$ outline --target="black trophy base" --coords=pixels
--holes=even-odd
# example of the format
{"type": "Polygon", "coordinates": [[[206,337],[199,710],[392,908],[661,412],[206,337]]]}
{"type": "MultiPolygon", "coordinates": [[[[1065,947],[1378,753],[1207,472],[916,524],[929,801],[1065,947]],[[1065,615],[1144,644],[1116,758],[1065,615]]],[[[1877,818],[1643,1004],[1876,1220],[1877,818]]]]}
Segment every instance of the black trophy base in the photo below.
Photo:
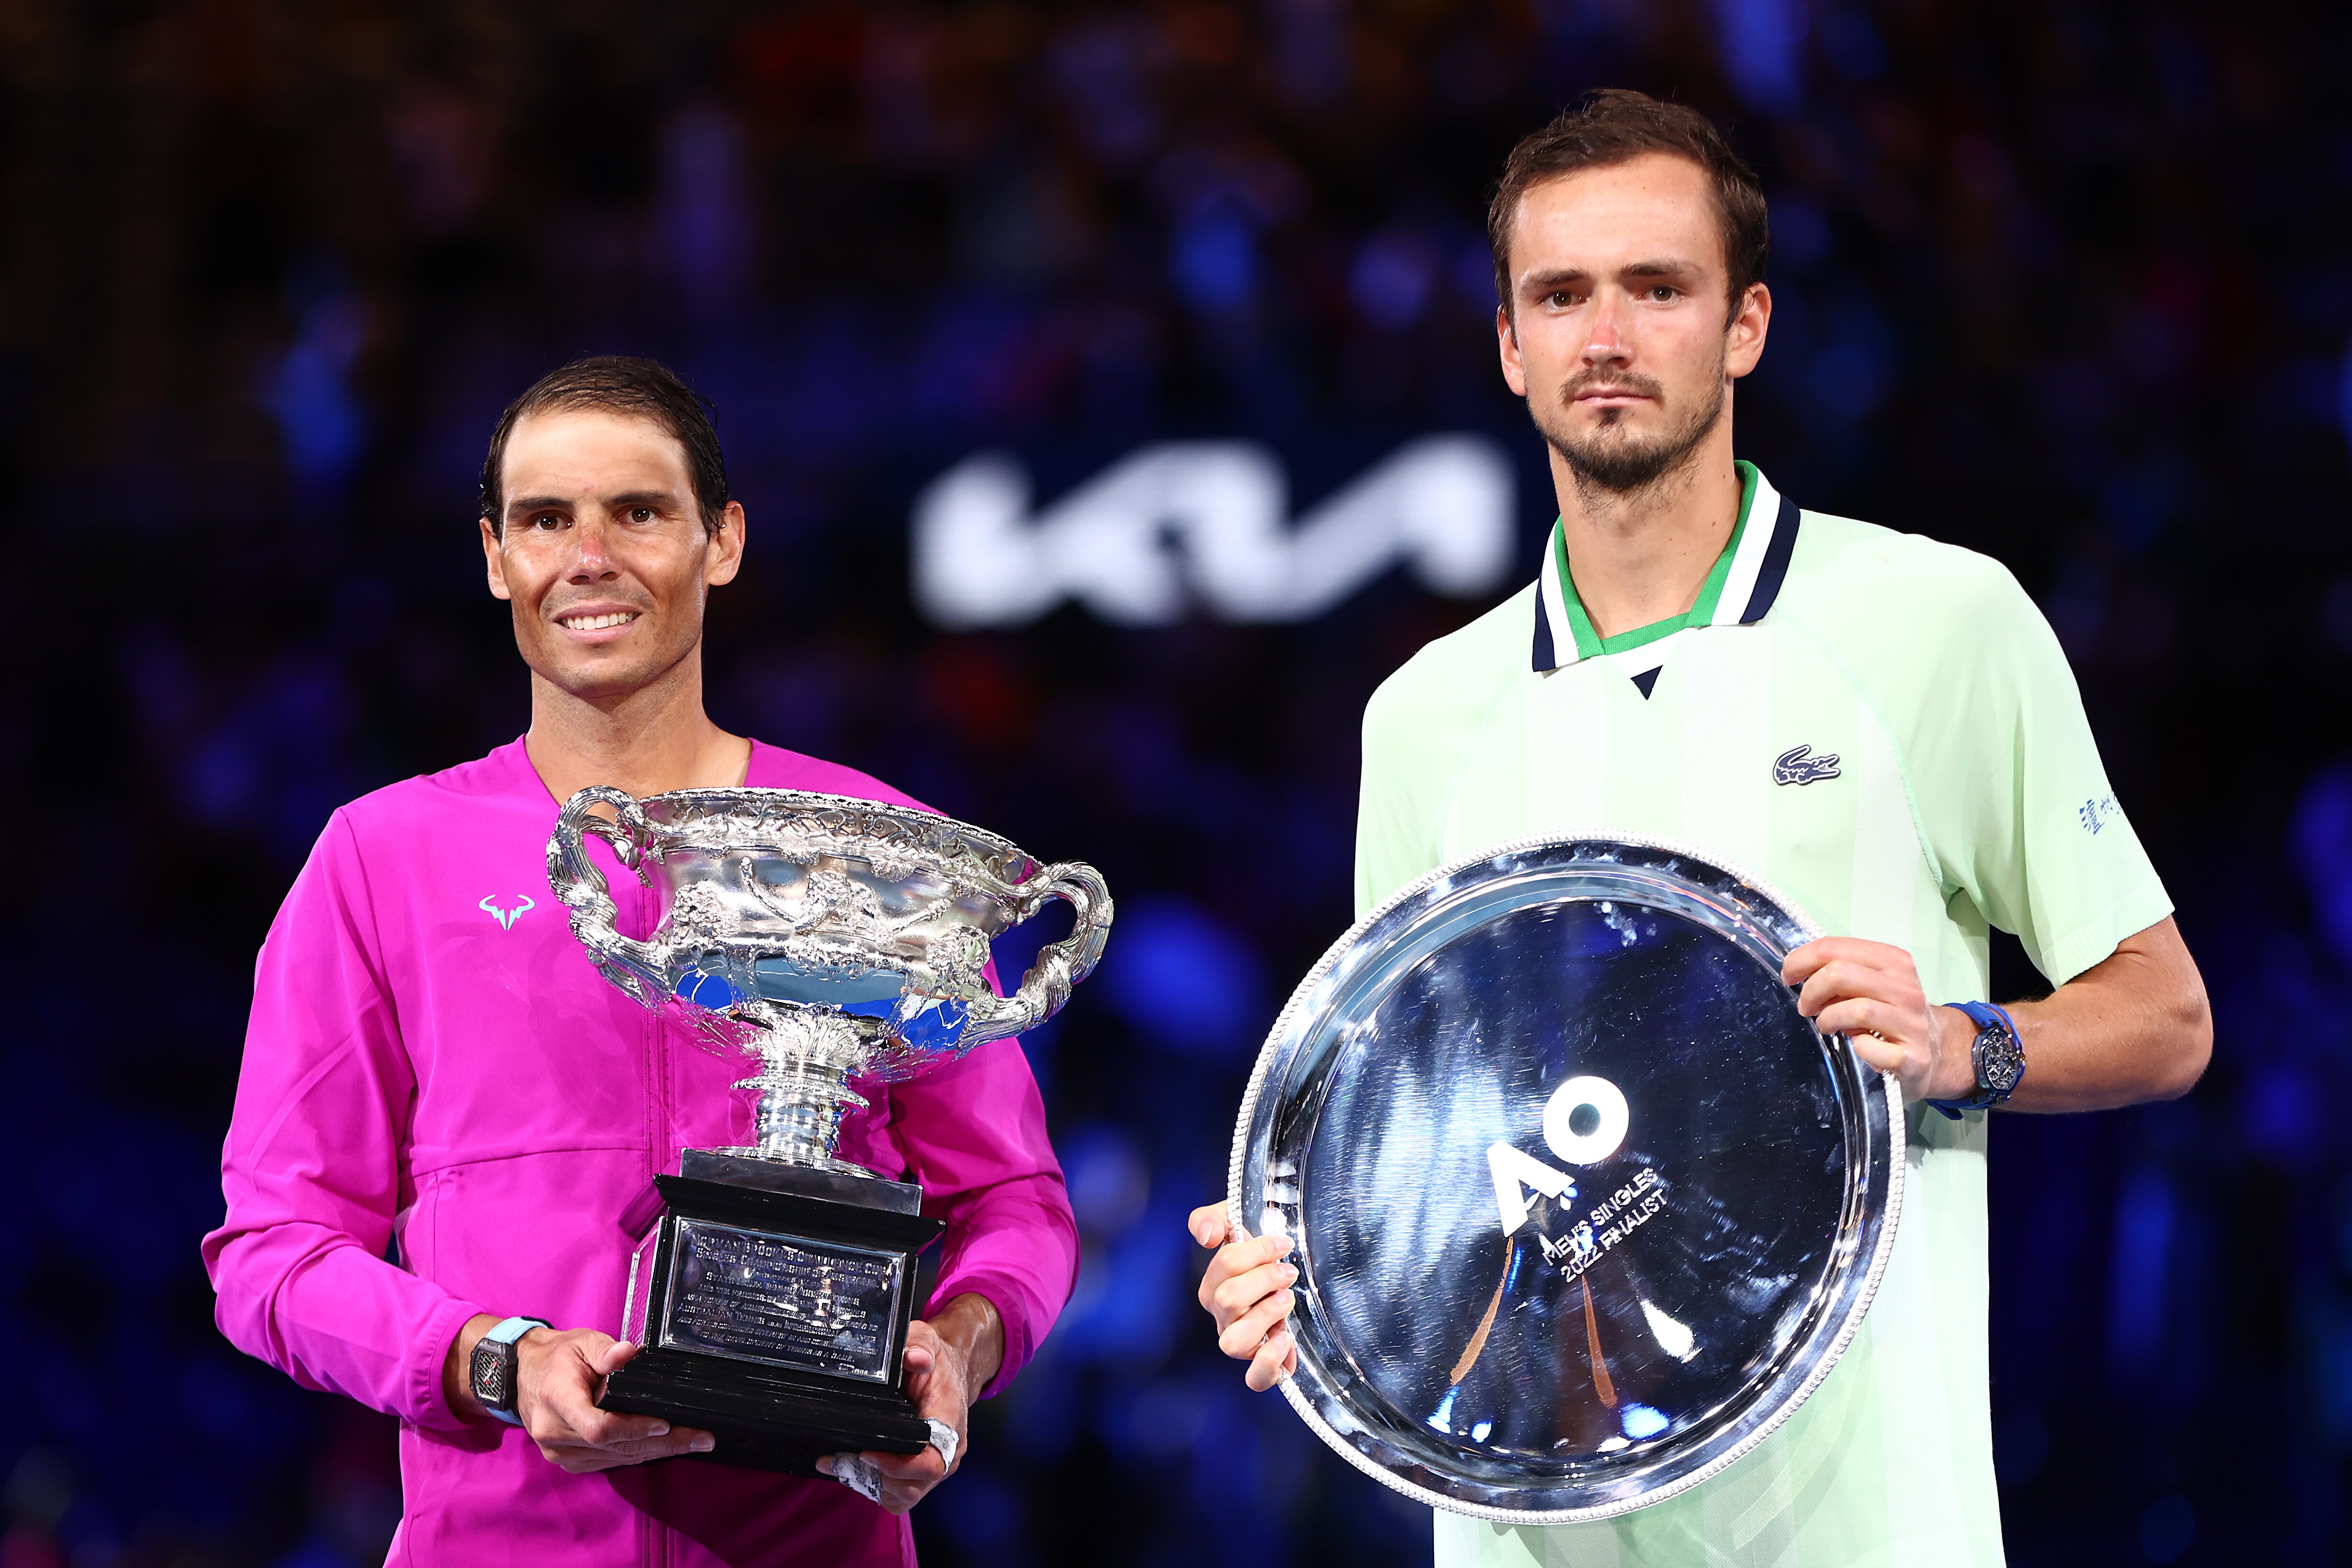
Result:
{"type": "Polygon", "coordinates": [[[658,1211],[650,1203],[638,1223],[651,1222],[633,1266],[624,1333],[641,1345],[640,1354],[608,1377],[599,1406],[714,1434],[710,1462],[811,1476],[819,1456],[866,1450],[914,1454],[929,1441],[929,1430],[904,1390],[903,1355],[909,1322],[924,1306],[933,1259],[924,1251],[945,1227],[913,1211],[920,1196],[912,1186],[700,1154],[688,1156],[688,1176],[656,1177],[658,1211]]]}
{"type": "Polygon", "coordinates": [[[801,1475],[815,1475],[814,1461],[821,1456],[849,1452],[919,1453],[929,1439],[929,1427],[902,1390],[868,1393],[835,1386],[814,1387],[718,1358],[668,1351],[645,1351],[609,1377],[599,1406],[607,1409],[661,1417],[676,1427],[711,1431],[716,1443],[712,1453],[689,1457],[746,1468],[801,1475]]]}

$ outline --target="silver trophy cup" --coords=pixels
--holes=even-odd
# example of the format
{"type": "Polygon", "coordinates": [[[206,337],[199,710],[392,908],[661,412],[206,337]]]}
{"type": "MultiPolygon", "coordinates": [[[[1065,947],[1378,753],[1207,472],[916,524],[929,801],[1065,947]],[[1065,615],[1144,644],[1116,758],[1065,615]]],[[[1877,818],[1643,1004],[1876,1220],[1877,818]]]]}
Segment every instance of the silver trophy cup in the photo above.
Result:
{"type": "Polygon", "coordinates": [[[762,1071],[737,1087],[757,1092],[755,1145],[725,1153],[870,1177],[835,1155],[841,1115],[866,1103],[848,1080],[900,1081],[982,1043],[1017,1034],[1054,1016],[1099,960],[1113,914],[1102,876],[1082,862],[1041,866],[1007,840],[941,816],[846,797],[761,789],[682,790],[638,800],[615,788],[596,785],[567,801],[549,847],[549,879],[571,914],[572,928],[606,978],[650,1008],[681,1004],[709,1036],[757,1056],[762,1071]],[[1077,919],[1071,936],[1045,948],[1013,996],[995,996],[984,977],[990,938],[1024,921],[1055,898],[1073,904],[1077,919]],[[620,936],[606,880],[584,850],[589,834],[604,840],[623,863],[665,894],[666,915],[646,941],[620,936]]]}
{"type": "Polygon", "coordinates": [[[1102,876],[1080,862],[1042,865],[1003,839],[940,815],[841,796],[765,789],[680,790],[642,799],[596,785],[566,801],[548,849],[549,877],[578,938],[605,977],[650,1009],[677,1009],[709,1040],[751,1057],[759,1071],[735,1086],[754,1096],[751,1145],[690,1151],[621,1222],[640,1242],[631,1270],[622,1333],[645,1349],[609,1380],[602,1404],[714,1431],[720,1461],[806,1472],[818,1454],[870,1449],[917,1452],[929,1435],[899,1386],[906,1331],[924,1295],[918,1260],[944,1227],[920,1214],[921,1190],[841,1159],[837,1151],[843,1116],[868,1103],[852,1083],[898,1082],[1051,1019],[1100,958],[1113,914],[1102,876]],[[1074,906],[1074,930],[1043,949],[1013,995],[999,997],[987,982],[990,940],[1059,899],[1074,906]],[[646,939],[623,936],[607,880],[586,849],[593,835],[660,898],[661,918],[646,939]]]}

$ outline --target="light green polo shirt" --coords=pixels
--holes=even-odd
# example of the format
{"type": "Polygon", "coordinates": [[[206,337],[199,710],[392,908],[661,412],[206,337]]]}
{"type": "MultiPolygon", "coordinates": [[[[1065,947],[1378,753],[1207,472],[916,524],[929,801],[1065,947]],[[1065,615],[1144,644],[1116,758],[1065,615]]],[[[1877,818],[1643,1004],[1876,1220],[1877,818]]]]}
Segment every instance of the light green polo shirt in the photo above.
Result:
{"type": "MultiPolygon", "coordinates": [[[[1828,931],[1905,946],[1936,1000],[1986,998],[1990,925],[2013,932],[2051,982],[2063,984],[2170,913],[2171,904],[2107,783],[2068,664],[2046,622],[2008,571],[1986,556],[1857,521],[1796,509],[1744,462],[1740,523],[1689,614],[1602,642],[1582,612],[1556,527],[1539,580],[1462,631],[1431,643],[1380,687],[1366,711],[1356,891],[1360,912],[1435,866],[1507,840],[1538,834],[1651,835],[1682,841],[1764,877],[1828,931]]],[[[1591,1525],[1520,1529],[1437,1512],[1436,1563],[1517,1565],[1986,1568],[2002,1562],[1989,1421],[1984,1113],[1954,1120],[1912,1106],[1903,1210],[1887,1270],[1860,1332],[1822,1387],[1768,1440],[1711,1481],[1658,1505],[1591,1525]]]]}

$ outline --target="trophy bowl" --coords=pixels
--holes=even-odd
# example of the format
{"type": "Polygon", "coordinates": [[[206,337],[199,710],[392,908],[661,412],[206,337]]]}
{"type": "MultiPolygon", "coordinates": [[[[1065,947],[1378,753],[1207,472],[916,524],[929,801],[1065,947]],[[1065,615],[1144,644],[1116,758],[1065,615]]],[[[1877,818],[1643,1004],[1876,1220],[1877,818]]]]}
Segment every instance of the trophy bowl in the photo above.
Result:
{"type": "Polygon", "coordinates": [[[602,785],[581,790],[563,808],[549,848],[549,877],[578,937],[606,978],[649,1008],[680,1007],[709,1038],[759,1057],[763,1071],[738,1087],[757,1091],[756,1143],[735,1155],[870,1176],[835,1155],[840,1116],[866,1103],[847,1080],[901,1081],[982,1043],[1016,1034],[1053,1017],[1101,956],[1113,909],[1100,873],[1080,862],[1043,866],[1002,837],[933,813],[834,795],[768,789],[688,789],[640,799],[602,785]],[[991,940],[1058,898],[1076,910],[1073,934],[1044,949],[1014,995],[997,997],[986,981],[991,940]],[[605,876],[586,853],[587,837],[598,837],[664,901],[660,922],[646,940],[621,936],[605,876]]]}
{"type": "Polygon", "coordinates": [[[934,813],[829,794],[754,788],[680,790],[641,799],[599,785],[580,791],[562,806],[548,851],[549,878],[590,958],[608,980],[648,1009],[678,1011],[712,1043],[754,1058],[759,1071],[734,1086],[753,1095],[754,1142],[740,1147],[690,1149],[618,1220],[635,1243],[622,1305],[621,1335],[643,1348],[607,1379],[599,1404],[713,1432],[717,1462],[808,1474],[821,1455],[871,1450],[914,1453],[935,1437],[904,1391],[903,1353],[910,1322],[924,1308],[943,1221],[921,1214],[922,1191],[839,1157],[842,1118],[867,1103],[851,1082],[894,1082],[1051,1019],[1100,958],[1114,911],[1101,875],[1080,862],[1042,865],[1003,838],[934,813]],[[998,996],[989,983],[990,940],[1058,899],[1074,905],[1071,935],[1045,946],[1012,996],[998,996]],[[607,878],[587,852],[595,837],[658,898],[659,918],[645,939],[622,935],[607,878]]]}
{"type": "Polygon", "coordinates": [[[1228,1203],[1240,1231],[1293,1238],[1297,1372],[1281,1385],[1296,1410],[1339,1455],[1388,1486],[1437,1508],[1522,1525],[1598,1520],[1662,1500],[1701,1482],[1756,1448],[1820,1385],[1859,1326],[1893,1244],[1900,1202],[1905,1126],[1898,1088],[1799,1013],[1780,961],[1816,931],[1768,885],[1702,852],[1651,839],[1530,839],[1441,866],[1374,910],[1329,949],[1292,996],[1256,1063],[1236,1130],[1228,1203]]]}

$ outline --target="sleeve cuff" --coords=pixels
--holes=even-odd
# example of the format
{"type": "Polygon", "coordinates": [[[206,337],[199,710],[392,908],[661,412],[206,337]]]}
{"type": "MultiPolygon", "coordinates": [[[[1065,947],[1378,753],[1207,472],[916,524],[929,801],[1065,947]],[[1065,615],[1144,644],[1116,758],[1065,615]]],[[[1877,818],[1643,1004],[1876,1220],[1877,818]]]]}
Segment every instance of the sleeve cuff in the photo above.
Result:
{"type": "Polygon", "coordinates": [[[436,1304],[419,1336],[420,1349],[425,1353],[413,1369],[409,1414],[419,1427],[440,1431],[465,1430],[469,1424],[449,1407],[444,1374],[449,1356],[466,1323],[488,1310],[469,1302],[449,1297],[436,1304]]]}
{"type": "Polygon", "coordinates": [[[2156,925],[2175,912],[2173,904],[2159,881],[2152,877],[2039,953],[2032,955],[2039,969],[2053,987],[2063,985],[2114,954],[2123,940],[2156,925]]]}

